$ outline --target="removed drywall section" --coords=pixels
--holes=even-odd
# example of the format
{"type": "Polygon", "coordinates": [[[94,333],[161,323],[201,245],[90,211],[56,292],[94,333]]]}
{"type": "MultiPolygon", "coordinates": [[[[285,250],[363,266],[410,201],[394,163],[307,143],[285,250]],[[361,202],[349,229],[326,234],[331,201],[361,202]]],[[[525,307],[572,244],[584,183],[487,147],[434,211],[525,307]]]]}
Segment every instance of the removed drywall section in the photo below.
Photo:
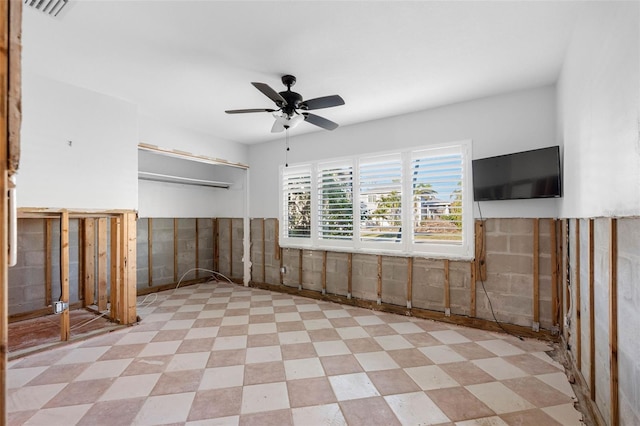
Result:
{"type": "Polygon", "coordinates": [[[21,142],[22,159],[17,183],[19,207],[40,207],[101,210],[124,209],[136,210],[138,205],[137,182],[137,144],[138,140],[136,106],[125,101],[66,84],[30,73],[23,73],[23,118],[21,142]]]}
{"type": "Polygon", "coordinates": [[[217,218],[218,236],[218,272],[231,279],[242,279],[244,272],[244,248],[243,244],[244,232],[244,226],[243,219],[235,218],[217,218]]]}

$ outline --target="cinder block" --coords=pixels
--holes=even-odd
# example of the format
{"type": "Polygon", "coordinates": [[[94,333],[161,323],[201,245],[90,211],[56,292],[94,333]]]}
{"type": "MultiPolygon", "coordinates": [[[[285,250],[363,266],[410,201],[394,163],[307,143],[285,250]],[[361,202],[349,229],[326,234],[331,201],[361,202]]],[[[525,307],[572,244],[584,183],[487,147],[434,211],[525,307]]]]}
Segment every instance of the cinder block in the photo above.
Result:
{"type": "Polygon", "coordinates": [[[504,253],[508,252],[509,248],[508,244],[509,238],[507,235],[501,235],[490,233],[486,235],[486,243],[485,247],[487,253],[504,253]]]}
{"type": "Polygon", "coordinates": [[[533,234],[531,235],[510,235],[508,238],[508,253],[519,254],[533,255],[534,241],[533,234]]]}
{"type": "Polygon", "coordinates": [[[511,234],[524,234],[531,235],[533,232],[533,219],[525,218],[503,218],[499,220],[499,230],[504,233],[511,234]]]}
{"type": "Polygon", "coordinates": [[[533,268],[533,260],[531,256],[512,254],[489,254],[487,257],[487,273],[509,273],[528,274],[532,274],[533,268]]]}

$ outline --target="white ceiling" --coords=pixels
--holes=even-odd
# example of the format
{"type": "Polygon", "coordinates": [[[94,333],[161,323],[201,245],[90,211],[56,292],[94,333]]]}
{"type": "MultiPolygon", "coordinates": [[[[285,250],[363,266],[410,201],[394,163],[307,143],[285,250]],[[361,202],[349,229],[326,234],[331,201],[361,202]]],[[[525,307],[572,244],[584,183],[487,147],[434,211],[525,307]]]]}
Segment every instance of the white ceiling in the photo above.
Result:
{"type": "MultiPolygon", "coordinates": [[[[137,103],[142,114],[231,141],[256,143],[282,137],[269,132],[274,119],[267,113],[226,115],[224,109],[270,108],[275,105],[249,83],[253,81],[266,83],[278,91],[284,90],[279,77],[291,73],[299,79],[294,89],[307,99],[337,93],[345,99],[346,105],[315,112],[343,126],[514,90],[556,82],[575,19],[589,2],[545,1],[252,1],[130,1],[70,0],[69,6],[55,19],[25,6],[23,30],[23,70],[44,74],[52,78],[137,103]]],[[[322,130],[306,122],[292,130],[292,135],[322,130]]]]}

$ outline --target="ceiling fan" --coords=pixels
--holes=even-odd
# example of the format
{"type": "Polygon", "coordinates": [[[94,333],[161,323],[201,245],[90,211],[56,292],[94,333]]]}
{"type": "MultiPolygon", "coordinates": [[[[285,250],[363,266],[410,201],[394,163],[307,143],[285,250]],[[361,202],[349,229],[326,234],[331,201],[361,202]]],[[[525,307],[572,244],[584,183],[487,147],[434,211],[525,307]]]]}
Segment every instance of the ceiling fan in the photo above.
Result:
{"type": "Polygon", "coordinates": [[[307,111],[337,106],[345,104],[344,100],[338,95],[333,95],[304,100],[301,95],[295,92],[291,91],[291,87],[296,83],[296,77],[291,75],[284,75],[281,79],[282,83],[287,86],[287,90],[278,93],[268,85],[264,83],[252,82],[251,84],[275,103],[278,109],[259,108],[253,109],[225,110],[227,114],[266,112],[272,113],[276,120],[271,130],[272,133],[280,132],[293,127],[301,121],[305,121],[327,130],[333,130],[338,127],[338,124],[325,118],[308,112],[307,111]]]}

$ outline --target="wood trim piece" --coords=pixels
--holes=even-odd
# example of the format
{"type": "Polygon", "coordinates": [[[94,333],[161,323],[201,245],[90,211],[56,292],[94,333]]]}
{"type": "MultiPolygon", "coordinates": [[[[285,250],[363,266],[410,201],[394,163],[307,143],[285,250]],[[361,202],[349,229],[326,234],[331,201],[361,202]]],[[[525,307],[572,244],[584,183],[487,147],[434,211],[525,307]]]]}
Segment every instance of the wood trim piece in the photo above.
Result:
{"type": "Polygon", "coordinates": [[[618,321],[617,323],[618,312],[617,295],[618,297],[617,284],[617,261],[618,257],[617,220],[611,217],[610,222],[609,270],[609,338],[610,360],[610,425],[619,425],[619,387],[618,364],[618,321]]]}
{"type": "Polygon", "coordinates": [[[261,224],[261,228],[262,248],[261,246],[262,254],[262,276],[263,282],[266,282],[266,243],[265,239],[266,235],[265,226],[265,218],[262,218],[261,224]]]}
{"type": "Polygon", "coordinates": [[[95,296],[95,219],[91,218],[82,220],[84,221],[83,230],[83,262],[84,278],[83,282],[84,296],[84,301],[83,306],[86,306],[94,304],[95,296]]]}
{"type": "Polygon", "coordinates": [[[476,279],[483,281],[487,281],[486,253],[485,230],[485,226],[484,221],[480,220],[475,220],[475,245],[476,263],[475,261],[476,269],[476,279]]]}
{"type": "Polygon", "coordinates": [[[450,309],[450,262],[447,258],[443,261],[444,273],[444,309],[450,309]]]}
{"type": "Polygon", "coordinates": [[[594,238],[594,219],[589,219],[588,226],[589,240],[589,251],[588,255],[589,261],[589,325],[590,347],[590,357],[589,361],[590,365],[590,373],[589,377],[590,385],[590,397],[592,401],[595,401],[596,393],[596,382],[595,341],[595,304],[594,295],[595,291],[594,284],[594,253],[595,249],[594,238]]]}
{"type": "Polygon", "coordinates": [[[148,286],[152,288],[153,282],[153,218],[148,218],[147,221],[148,246],[148,286]]]}
{"type": "Polygon", "coordinates": [[[250,166],[240,163],[230,162],[226,160],[217,158],[194,154],[188,152],[171,149],[162,148],[155,145],[140,142],[138,145],[138,149],[164,155],[193,161],[202,162],[207,164],[222,165],[246,169],[250,166]]]}
{"type": "Polygon", "coordinates": [[[576,321],[576,362],[578,371],[581,371],[582,365],[582,339],[581,310],[581,271],[580,234],[580,219],[575,219],[575,254],[576,258],[575,265],[575,299],[576,321]]]}
{"type": "Polygon", "coordinates": [[[45,306],[50,307],[52,304],[52,250],[51,246],[52,242],[52,219],[47,218],[44,219],[45,225],[45,306]]]}
{"type": "Polygon", "coordinates": [[[376,289],[377,297],[377,303],[381,305],[382,295],[382,256],[378,254],[377,259],[377,291],[376,289]]]}
{"type": "Polygon", "coordinates": [[[198,279],[200,277],[199,264],[199,219],[195,217],[195,272],[195,279],[198,279]]]}
{"type": "Polygon", "coordinates": [[[174,282],[178,282],[178,225],[178,219],[174,217],[173,222],[174,227],[173,232],[173,255],[174,253],[173,260],[174,260],[173,265],[173,274],[174,282]]]}
{"type": "Polygon", "coordinates": [[[120,282],[120,287],[118,291],[120,298],[120,323],[126,325],[135,323],[137,318],[136,311],[136,219],[136,215],[129,213],[122,216],[120,230],[120,260],[119,264],[120,282]]]}
{"type": "MultiPolygon", "coordinates": [[[[65,303],[69,304],[69,216],[67,212],[63,211],[60,217],[60,271],[61,293],[60,300],[65,303]]],[[[64,309],[60,316],[60,341],[68,341],[70,338],[70,332],[69,309],[64,309]]]]}
{"type": "Polygon", "coordinates": [[[214,256],[213,262],[215,271],[219,271],[219,221],[217,218],[213,218],[212,221],[213,234],[214,256]]]}
{"type": "Polygon", "coordinates": [[[539,219],[535,218],[533,221],[533,299],[532,303],[533,317],[533,322],[539,325],[540,319],[539,309],[540,303],[540,288],[539,265],[539,257],[540,253],[539,246],[539,219]]]}
{"type": "Polygon", "coordinates": [[[299,263],[298,267],[299,287],[302,288],[303,274],[303,249],[299,249],[299,263]]]}
{"type": "Polygon", "coordinates": [[[99,218],[98,221],[98,286],[98,292],[97,296],[98,302],[98,310],[102,312],[107,309],[107,218],[99,218]]]}
{"type": "Polygon", "coordinates": [[[476,316],[476,272],[477,268],[476,267],[475,262],[470,262],[470,270],[471,274],[470,279],[470,311],[469,316],[473,318],[476,316]]]}
{"type": "Polygon", "coordinates": [[[274,220],[275,221],[274,226],[274,238],[275,244],[274,251],[276,258],[276,260],[281,260],[281,253],[279,241],[279,221],[276,217],[274,220]]]}
{"type": "Polygon", "coordinates": [[[551,266],[551,301],[552,323],[553,325],[560,326],[560,313],[558,293],[558,262],[557,237],[557,221],[554,219],[549,219],[550,232],[551,266]]]}
{"type": "Polygon", "coordinates": [[[321,279],[322,293],[326,295],[327,283],[327,251],[323,251],[323,259],[322,264],[321,279]]]}
{"type": "Polygon", "coordinates": [[[412,298],[413,276],[413,257],[408,257],[407,260],[407,307],[410,308],[412,307],[412,298]]]}
{"type": "Polygon", "coordinates": [[[110,290],[110,311],[111,319],[115,321],[121,320],[121,313],[120,298],[119,294],[121,285],[121,278],[122,276],[120,271],[121,265],[121,257],[120,234],[121,222],[120,218],[114,217],[110,219],[110,290]]]}
{"type": "MultiPolygon", "coordinates": [[[[22,34],[22,1],[13,0],[8,2],[8,32],[3,30],[3,38],[7,33],[9,50],[8,59],[8,77],[5,81],[8,87],[5,93],[7,93],[7,100],[2,99],[3,105],[6,101],[7,112],[6,110],[7,122],[6,126],[7,134],[7,171],[9,176],[13,175],[18,170],[21,151],[20,146],[20,142],[22,115],[21,107],[22,103],[22,72],[21,68],[22,34]]],[[[3,45],[7,42],[3,41],[3,45]]]]}
{"type": "Polygon", "coordinates": [[[229,278],[233,277],[233,219],[229,217],[229,272],[229,278]]]}
{"type": "Polygon", "coordinates": [[[347,283],[347,298],[351,298],[352,293],[353,275],[352,277],[353,265],[353,254],[348,252],[348,256],[347,260],[348,264],[347,283]]]}

